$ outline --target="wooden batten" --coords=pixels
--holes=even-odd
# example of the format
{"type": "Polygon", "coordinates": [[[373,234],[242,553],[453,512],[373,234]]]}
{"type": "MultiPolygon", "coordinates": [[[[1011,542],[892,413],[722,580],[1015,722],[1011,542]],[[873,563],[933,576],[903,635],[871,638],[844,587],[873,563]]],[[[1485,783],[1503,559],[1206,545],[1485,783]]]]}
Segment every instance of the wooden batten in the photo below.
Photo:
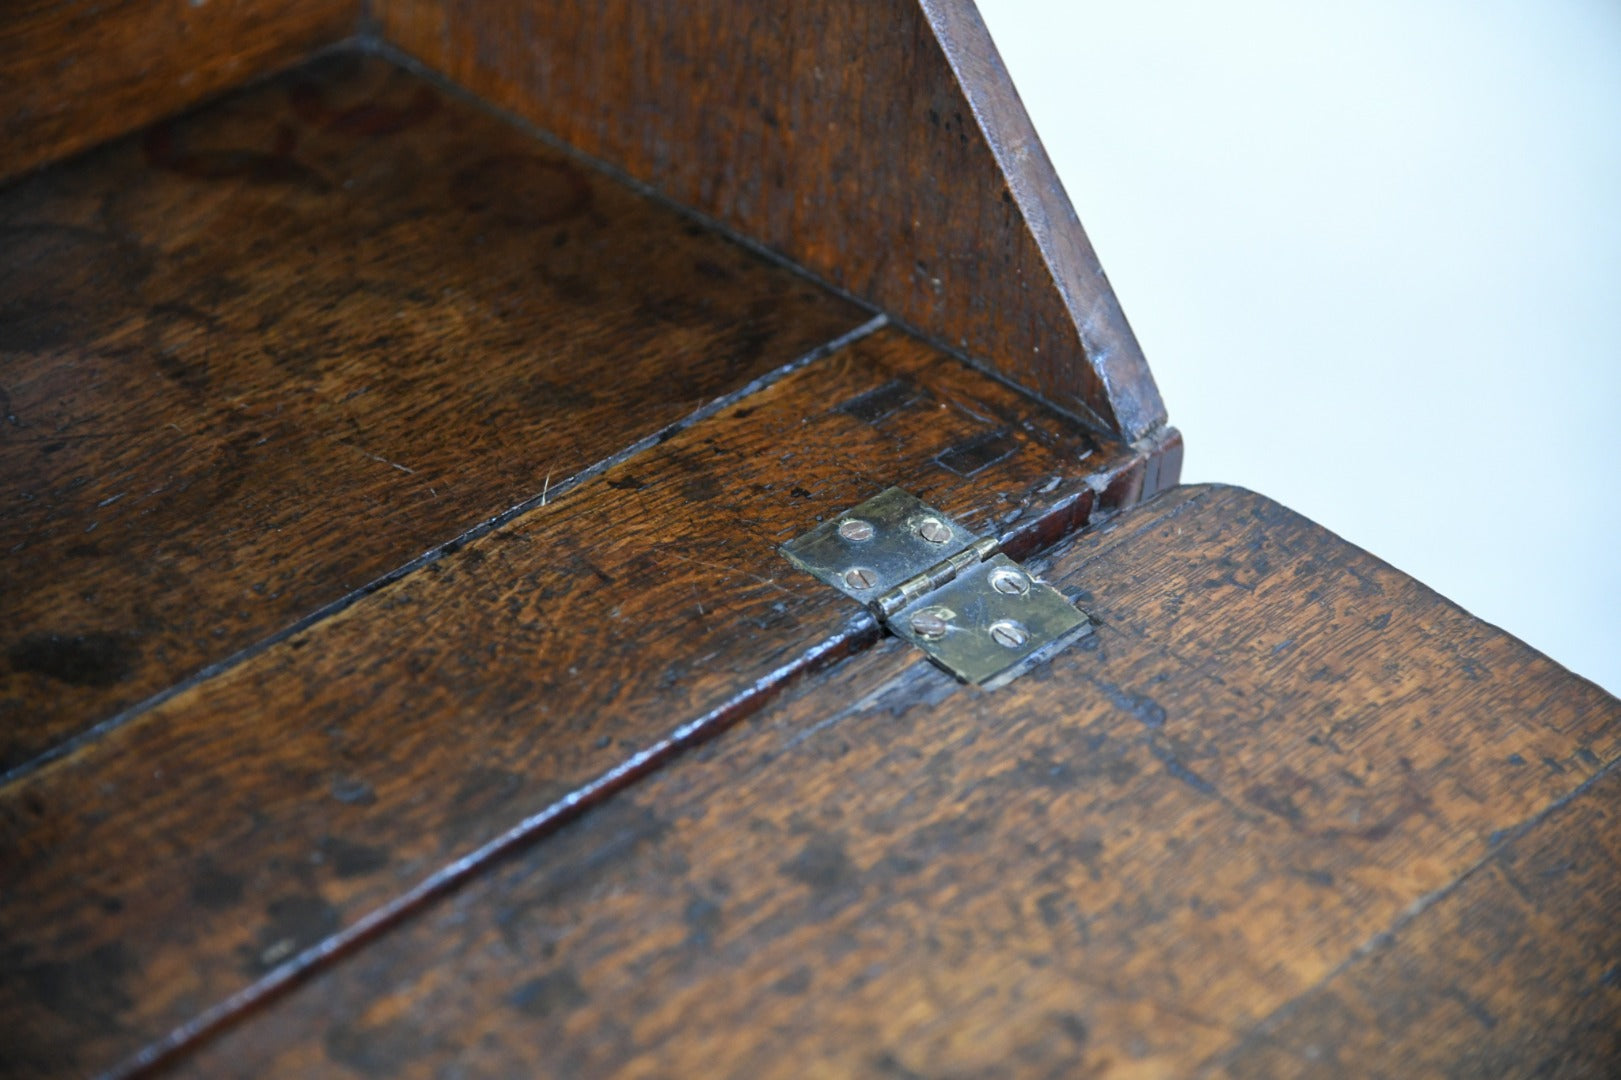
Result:
{"type": "Polygon", "coordinates": [[[372,13],[384,39],[477,94],[784,256],[1053,403],[1135,442],[1165,423],[1164,408],[1137,343],[971,0],[820,0],[789,5],[717,0],[487,0],[378,0],[372,13]]]}

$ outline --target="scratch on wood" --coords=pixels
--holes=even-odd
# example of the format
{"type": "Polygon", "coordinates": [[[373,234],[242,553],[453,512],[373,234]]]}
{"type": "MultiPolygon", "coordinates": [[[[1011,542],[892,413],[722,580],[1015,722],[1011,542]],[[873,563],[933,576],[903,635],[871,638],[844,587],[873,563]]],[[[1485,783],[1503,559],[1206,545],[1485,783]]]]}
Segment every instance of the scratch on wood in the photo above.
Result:
{"type": "Polygon", "coordinates": [[[415,475],[415,470],[372,453],[358,447],[354,448],[363,455],[370,459],[389,466],[402,472],[411,475],[415,475]]]}

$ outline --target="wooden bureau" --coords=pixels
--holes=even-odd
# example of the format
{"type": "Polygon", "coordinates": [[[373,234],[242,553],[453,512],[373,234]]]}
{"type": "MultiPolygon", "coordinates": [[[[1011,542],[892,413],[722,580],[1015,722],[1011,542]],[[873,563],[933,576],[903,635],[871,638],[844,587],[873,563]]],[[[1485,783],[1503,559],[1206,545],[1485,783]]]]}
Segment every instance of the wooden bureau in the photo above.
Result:
{"type": "Polygon", "coordinates": [[[72,0],[0,11],[0,499],[0,1076],[845,1077],[1616,1076],[1621,1064],[1621,703],[1292,511],[1237,487],[1178,485],[1182,448],[1119,306],[969,0],[810,0],[797,4],[640,0],[202,0],[107,6],[72,0]],[[1064,594],[1089,627],[993,691],[959,682],[863,606],[789,563],[780,548],[891,486],[905,489],[1064,594]]]}

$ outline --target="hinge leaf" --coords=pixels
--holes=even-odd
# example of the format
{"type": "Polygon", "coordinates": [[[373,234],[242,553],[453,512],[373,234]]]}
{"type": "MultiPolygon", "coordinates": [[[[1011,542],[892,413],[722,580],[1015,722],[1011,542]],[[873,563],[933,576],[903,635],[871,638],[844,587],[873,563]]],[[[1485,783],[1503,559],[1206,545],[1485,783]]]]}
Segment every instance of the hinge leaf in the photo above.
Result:
{"type": "Polygon", "coordinates": [[[961,525],[902,490],[892,487],[783,546],[780,551],[791,563],[868,606],[892,632],[920,647],[937,663],[965,681],[988,687],[1002,684],[1090,630],[1090,621],[1061,594],[1000,552],[994,537],[976,537],[961,525]]]}

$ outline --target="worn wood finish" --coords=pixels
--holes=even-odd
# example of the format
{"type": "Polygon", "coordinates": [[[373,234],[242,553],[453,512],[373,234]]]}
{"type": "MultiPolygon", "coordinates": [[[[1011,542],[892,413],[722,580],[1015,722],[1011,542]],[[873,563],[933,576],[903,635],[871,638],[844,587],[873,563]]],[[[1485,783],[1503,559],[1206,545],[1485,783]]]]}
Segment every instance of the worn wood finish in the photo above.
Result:
{"type": "Polygon", "coordinates": [[[1485,863],[1400,929],[1279,1013],[1223,1058],[1215,1075],[1239,1078],[1328,1077],[1615,1077],[1621,1064],[1621,770],[1611,767],[1568,805],[1500,847],[1485,863]]]}
{"type": "Polygon", "coordinates": [[[14,1025],[13,1072],[103,1069],[240,990],[260,991],[391,906],[416,902],[407,892],[516,825],[533,833],[654,763],[677,731],[689,742],[739,717],[807,665],[871,641],[877,629],[861,608],[785,563],[775,546],[891,484],[902,484],[978,531],[1000,532],[1017,552],[1135,497],[1152,470],[1117,444],[1101,445],[1057,414],[907,335],[887,330],[815,364],[363,600],[338,615],[181,694],[0,793],[0,1013],[14,1025]]]}
{"type": "Polygon", "coordinates": [[[823,0],[817,3],[639,0],[480,0],[379,0],[373,10],[386,40],[479,94],[769,247],[939,340],[963,350],[1054,403],[1136,440],[1164,425],[1164,408],[1127,322],[971,0],[823,0]]]}
{"type": "Polygon", "coordinates": [[[362,9],[359,0],[170,0],[109,4],[86,0],[6,0],[0,14],[0,180],[144,126],[257,77],[300,60],[311,51],[355,33],[362,9]]]}
{"type": "MultiPolygon", "coordinates": [[[[1265,499],[1234,489],[1182,489],[1075,542],[1050,566],[1049,578],[1076,593],[1102,624],[1088,642],[993,695],[957,686],[893,639],[813,680],[696,755],[682,759],[229,1031],[187,1061],[187,1075],[962,1076],[1187,1076],[1410,917],[1415,904],[1470,876],[1505,831],[1536,817],[1621,756],[1621,703],[1383,564],[1265,499]]],[[[1594,858],[1585,872],[1537,884],[1546,935],[1569,913],[1579,928],[1615,886],[1613,863],[1594,858]]],[[[1491,1012],[1506,1015],[1567,968],[1530,948],[1507,955],[1491,1012]]]]}
{"type": "Polygon", "coordinates": [[[0,772],[348,594],[469,528],[552,487],[869,320],[865,312],[386,62],[340,55],[0,191],[0,467],[8,503],[0,521],[0,588],[7,616],[0,630],[0,772]]]}

